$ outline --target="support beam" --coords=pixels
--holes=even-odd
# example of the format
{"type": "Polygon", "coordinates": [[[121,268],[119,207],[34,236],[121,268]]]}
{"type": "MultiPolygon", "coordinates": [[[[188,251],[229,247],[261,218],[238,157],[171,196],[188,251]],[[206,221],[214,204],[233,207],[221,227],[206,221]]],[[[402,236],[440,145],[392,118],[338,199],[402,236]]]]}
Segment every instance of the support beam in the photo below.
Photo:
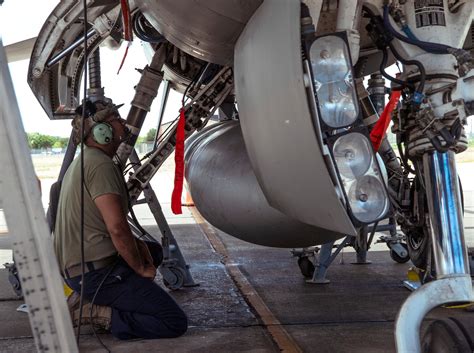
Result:
{"type": "Polygon", "coordinates": [[[78,352],[71,322],[66,303],[57,262],[54,254],[52,242],[41,202],[40,193],[34,171],[19,110],[7,64],[4,48],[0,40],[0,166],[0,198],[3,205],[9,232],[13,241],[13,251],[19,273],[25,299],[28,305],[30,323],[38,352],[78,352]]]}

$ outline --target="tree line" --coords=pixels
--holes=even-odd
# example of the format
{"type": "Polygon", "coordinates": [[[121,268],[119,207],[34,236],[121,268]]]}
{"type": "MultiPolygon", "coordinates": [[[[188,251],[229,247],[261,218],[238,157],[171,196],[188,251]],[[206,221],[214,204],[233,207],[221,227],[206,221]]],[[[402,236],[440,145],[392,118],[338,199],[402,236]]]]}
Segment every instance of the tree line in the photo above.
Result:
{"type": "Polygon", "coordinates": [[[55,136],[45,135],[38,133],[27,133],[28,146],[32,149],[39,149],[58,148],[62,148],[66,147],[69,139],[68,137],[61,137],[55,136]]]}
{"type": "MultiPolygon", "coordinates": [[[[69,138],[67,137],[61,137],[48,135],[44,135],[39,133],[27,133],[28,146],[32,149],[39,149],[60,148],[64,148],[67,146],[69,138]]],[[[137,143],[153,142],[156,134],[156,129],[152,128],[147,133],[145,136],[141,136],[137,139],[137,143]]]]}

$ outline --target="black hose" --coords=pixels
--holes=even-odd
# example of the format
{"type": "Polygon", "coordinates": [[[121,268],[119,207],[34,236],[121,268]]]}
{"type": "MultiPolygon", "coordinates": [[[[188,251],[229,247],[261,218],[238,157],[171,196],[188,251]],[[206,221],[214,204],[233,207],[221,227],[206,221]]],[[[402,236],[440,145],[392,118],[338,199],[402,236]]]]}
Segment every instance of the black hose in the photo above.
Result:
{"type": "Polygon", "coordinates": [[[147,22],[145,17],[140,11],[134,14],[132,21],[132,28],[136,36],[141,40],[150,43],[158,44],[166,41],[166,39],[147,22]]]}
{"type": "MultiPolygon", "coordinates": [[[[459,78],[455,75],[451,74],[445,74],[439,73],[441,74],[426,74],[426,80],[443,79],[454,80],[454,81],[458,79],[459,78]]],[[[418,76],[414,76],[407,78],[407,82],[414,83],[418,82],[421,78],[420,75],[416,75],[418,76]]]]}
{"type": "Polygon", "coordinates": [[[386,49],[382,49],[383,58],[382,56],[382,61],[379,68],[381,75],[390,81],[402,86],[403,87],[408,87],[412,89],[415,87],[413,85],[401,80],[395,78],[391,76],[385,71],[385,67],[387,63],[388,59],[388,53],[386,49]]]}
{"type": "MultiPolygon", "coordinates": [[[[426,73],[425,69],[423,65],[420,61],[416,60],[409,60],[402,57],[398,52],[392,43],[390,43],[389,46],[396,59],[401,62],[405,65],[412,65],[417,66],[420,73],[420,77],[419,81],[420,81],[416,90],[419,94],[422,94],[424,89],[426,78],[426,73]]],[[[420,102],[415,102],[418,103],[422,103],[420,102]]]]}
{"type": "Polygon", "coordinates": [[[454,50],[454,48],[443,44],[426,42],[417,39],[409,38],[401,34],[391,25],[389,17],[390,17],[389,12],[389,5],[384,5],[383,17],[384,25],[389,31],[392,35],[401,41],[418,47],[430,53],[435,54],[450,54],[450,50],[454,50]]]}

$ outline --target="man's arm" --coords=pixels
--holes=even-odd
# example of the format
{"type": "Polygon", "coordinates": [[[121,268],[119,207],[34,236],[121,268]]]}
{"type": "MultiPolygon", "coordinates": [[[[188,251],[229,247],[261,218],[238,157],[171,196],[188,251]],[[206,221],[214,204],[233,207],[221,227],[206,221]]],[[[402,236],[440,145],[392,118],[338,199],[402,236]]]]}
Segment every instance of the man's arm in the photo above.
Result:
{"type": "Polygon", "coordinates": [[[123,212],[121,200],[120,196],[115,194],[104,194],[95,198],[94,201],[100,212],[103,218],[114,245],[118,252],[133,270],[142,277],[153,278],[155,277],[156,271],[152,264],[145,264],[137,247],[137,243],[135,238],[131,232],[130,228],[127,222],[125,213],[123,212]]]}

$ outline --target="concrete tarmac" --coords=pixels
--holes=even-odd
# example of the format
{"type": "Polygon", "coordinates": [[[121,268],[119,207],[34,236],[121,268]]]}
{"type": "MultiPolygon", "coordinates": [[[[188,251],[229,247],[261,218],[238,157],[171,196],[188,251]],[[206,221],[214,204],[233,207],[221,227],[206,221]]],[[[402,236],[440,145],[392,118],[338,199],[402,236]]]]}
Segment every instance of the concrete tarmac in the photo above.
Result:
{"type": "MultiPolygon", "coordinates": [[[[188,314],[190,327],[185,335],[176,339],[120,341],[107,334],[100,336],[111,352],[280,352],[273,333],[276,327],[289,336],[294,344],[288,351],[343,353],[395,352],[393,332],[395,318],[400,306],[410,293],[402,284],[410,264],[399,264],[392,261],[385,245],[378,243],[368,255],[371,265],[352,265],[356,254],[349,249],[344,250],[336,259],[327,274],[332,283],[324,285],[307,284],[289,250],[263,247],[243,242],[216,230],[217,236],[226,252],[226,258],[220,249],[213,247],[203,228],[194,219],[189,209],[184,208],[185,213],[178,218],[172,217],[169,211],[169,187],[165,187],[172,173],[166,172],[155,178],[152,184],[158,195],[176,237],[198,287],[186,288],[171,293],[188,314]],[[272,324],[260,316],[250,296],[259,296],[275,319],[272,324]],[[249,292],[236,278],[232,268],[237,269],[255,292],[249,292]]],[[[6,279],[6,270],[2,269],[0,275],[0,352],[36,352],[26,313],[15,311],[22,301],[16,299],[6,279]]],[[[473,173],[474,165],[461,165],[460,172],[463,181],[466,204],[465,224],[466,236],[469,246],[474,246],[474,184],[470,186],[469,177],[473,173]]],[[[146,206],[137,206],[136,212],[140,220],[152,234],[158,235],[158,230],[146,206]]],[[[85,331],[81,340],[81,352],[101,352],[105,351],[91,334],[85,331]]],[[[470,316],[474,314],[452,309],[438,309],[428,315],[425,324],[436,318],[455,314],[470,316]]],[[[156,280],[161,283],[159,275],[156,280]]]]}

